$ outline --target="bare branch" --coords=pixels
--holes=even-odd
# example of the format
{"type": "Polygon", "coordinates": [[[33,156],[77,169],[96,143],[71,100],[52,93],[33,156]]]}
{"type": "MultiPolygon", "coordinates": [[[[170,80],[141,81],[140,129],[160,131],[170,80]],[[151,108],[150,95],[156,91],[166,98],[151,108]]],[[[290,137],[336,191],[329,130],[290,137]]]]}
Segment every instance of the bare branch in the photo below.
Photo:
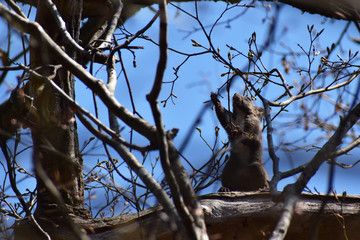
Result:
{"type": "Polygon", "coordinates": [[[271,236],[268,240],[281,240],[285,238],[288,229],[294,212],[297,200],[297,198],[294,194],[290,194],[286,199],[283,207],[283,211],[278,222],[276,227],[273,231],[271,236]]]}
{"type": "Polygon", "coordinates": [[[264,107],[266,124],[267,124],[267,135],[268,151],[271,158],[273,162],[273,175],[274,175],[271,181],[270,182],[270,189],[272,193],[275,193],[277,189],[277,182],[280,180],[278,174],[279,176],[279,159],[276,154],[272,136],[273,132],[273,130],[270,113],[269,101],[262,97],[260,97],[263,103],[264,107]]]}
{"type": "Polygon", "coordinates": [[[0,141],[1,149],[5,157],[8,169],[10,183],[11,187],[19,200],[20,204],[21,202],[22,207],[26,214],[26,216],[30,216],[31,214],[30,210],[25,201],[17,186],[16,181],[16,169],[13,167],[12,162],[8,153],[7,147],[4,140],[2,139],[0,139],[0,141]]]}
{"type": "Polygon", "coordinates": [[[282,102],[269,102],[269,105],[272,106],[285,106],[296,100],[303,98],[307,96],[318,94],[336,89],[340,88],[349,84],[360,74],[360,71],[355,71],[349,79],[341,83],[337,84],[333,86],[326,87],[318,89],[310,90],[307,92],[301,93],[297,95],[294,95],[288,99],[282,102]]]}
{"type": "Polygon", "coordinates": [[[51,238],[47,232],[42,229],[42,228],[37,221],[33,215],[30,215],[31,220],[33,221],[36,226],[40,231],[46,238],[47,240],[51,240],[51,238]]]}
{"type": "Polygon", "coordinates": [[[181,231],[181,226],[181,221],[171,200],[162,187],[156,181],[146,169],[137,160],[133,155],[125,146],[113,139],[106,136],[100,132],[89,123],[86,118],[85,118],[81,114],[77,115],[80,120],[86,127],[90,132],[100,139],[114,148],[128,165],[142,180],[150,190],[157,198],[157,199],[164,209],[170,218],[170,227],[173,231],[178,227],[180,227],[177,231],[181,231]]]}
{"type": "Polygon", "coordinates": [[[279,220],[277,225],[272,234],[271,240],[283,239],[290,224],[291,217],[294,211],[295,206],[297,197],[299,196],[312,176],[314,175],[321,165],[321,164],[332,156],[336,150],[336,149],[346,135],[347,131],[357,122],[360,117],[360,103],[352,109],[340,123],[340,125],[332,136],[318,152],[305,168],[298,179],[297,179],[296,183],[287,185],[284,190],[285,198],[285,206],[284,211],[279,220]]]}
{"type": "Polygon", "coordinates": [[[136,39],[147,30],[149,29],[158,17],[160,13],[158,11],[149,22],[143,28],[138,31],[132,36],[129,38],[123,43],[117,46],[112,49],[112,52],[119,50],[119,49],[127,47],[130,43],[136,39]]]}
{"type": "Polygon", "coordinates": [[[20,66],[31,74],[35,75],[38,78],[48,83],[68,101],[76,110],[79,114],[83,114],[96,124],[99,128],[111,136],[112,139],[115,139],[126,146],[130,148],[140,150],[138,151],[144,152],[151,149],[146,149],[140,146],[134,145],[127,142],[122,138],[113,130],[109,128],[104,124],[97,118],[88,111],[82,107],[68,95],[56,84],[51,80],[39,74],[35,71],[27,67],[20,64],[20,66]]]}
{"type": "Polygon", "coordinates": [[[2,4],[0,4],[0,15],[13,24],[19,31],[30,33],[36,38],[46,44],[53,53],[57,60],[66,68],[76,76],[99,96],[102,100],[109,108],[110,110],[132,128],[149,139],[152,143],[156,144],[157,140],[155,127],[154,127],[143,119],[136,117],[117,101],[110,93],[103,81],[95,78],[79,64],[68,56],[46,33],[38,23],[21,18],[9,10],[2,4]]]}
{"type": "Polygon", "coordinates": [[[57,9],[56,5],[50,0],[44,0],[45,3],[51,12],[58,26],[60,31],[59,31],[62,36],[66,41],[65,43],[66,45],[68,44],[77,51],[80,52],[84,51],[84,49],[73,39],[68,31],[67,31],[65,23],[57,9]]]}
{"type": "MultiPolygon", "coordinates": [[[[87,111],[83,109],[64,92],[53,82],[48,80],[54,88],[64,96],[70,102],[77,106],[80,111],[81,112],[77,112],[77,115],[81,121],[88,129],[91,132],[97,137],[106,143],[112,146],[120,155],[124,160],[138,175],[147,186],[152,191],[164,208],[169,215],[172,223],[177,223],[179,232],[182,229],[180,222],[173,205],[166,193],[161,187],[153,178],[151,175],[136,159],[126,148],[123,144],[125,141],[118,136],[104,125],[87,111]],[[99,131],[92,126],[88,121],[82,114],[82,112],[84,113],[105,130],[109,133],[117,138],[109,138],[99,131]]],[[[29,69],[33,74],[37,73],[29,69]]],[[[46,77],[42,79],[47,80],[46,77]]]]}
{"type": "Polygon", "coordinates": [[[112,37],[117,26],[120,18],[123,6],[122,1],[120,0],[111,1],[113,2],[111,3],[115,5],[115,12],[112,17],[111,21],[107,24],[107,29],[105,30],[106,34],[103,40],[103,42],[99,47],[99,48],[103,48],[107,47],[111,41],[111,37],[112,37]]]}
{"type": "MultiPolygon", "coordinates": [[[[167,12],[166,5],[165,1],[159,1],[160,19],[160,42],[159,47],[160,53],[160,57],[158,62],[156,74],[153,86],[151,92],[147,96],[147,100],[149,101],[157,130],[157,133],[160,146],[159,150],[162,167],[168,184],[169,184],[173,197],[174,202],[179,214],[184,222],[184,225],[188,235],[191,236],[191,221],[189,214],[186,207],[184,203],[180,192],[178,183],[176,181],[175,176],[170,164],[168,148],[168,143],[167,138],[162,120],[161,112],[158,103],[158,97],[160,93],[163,79],[164,72],[166,67],[167,59],[167,49],[168,45],[167,38],[167,12]]],[[[178,225],[178,230],[180,227],[178,225]]]]}
{"type": "MultiPolygon", "coordinates": [[[[112,97],[115,97],[115,90],[117,82],[117,78],[115,64],[115,56],[112,54],[110,54],[107,64],[108,81],[107,85],[106,85],[112,97]]],[[[120,133],[120,129],[118,121],[116,115],[114,115],[109,109],[108,116],[109,114],[109,118],[110,128],[117,133],[120,133]]]]}
{"type": "Polygon", "coordinates": [[[19,6],[12,0],[6,0],[7,4],[18,14],[22,17],[25,18],[26,18],[25,14],[24,14],[19,6]]]}
{"type": "Polygon", "coordinates": [[[159,1],[160,19],[160,41],[159,45],[160,49],[160,57],[157,68],[155,79],[152,90],[147,96],[149,102],[151,107],[158,132],[158,135],[160,143],[160,155],[163,168],[167,181],[174,196],[174,202],[184,223],[188,236],[193,239],[208,239],[202,211],[201,207],[197,201],[195,193],[190,183],[189,178],[179,159],[176,149],[171,140],[167,140],[162,121],[161,114],[158,103],[158,97],[161,90],[162,82],[167,60],[167,49],[168,45],[167,40],[167,20],[166,1],[159,1]]]}
{"type": "Polygon", "coordinates": [[[335,158],[345,154],[347,153],[356,147],[360,144],[360,137],[358,137],[358,138],[346,147],[339,150],[332,155],[331,158],[335,158]]]}

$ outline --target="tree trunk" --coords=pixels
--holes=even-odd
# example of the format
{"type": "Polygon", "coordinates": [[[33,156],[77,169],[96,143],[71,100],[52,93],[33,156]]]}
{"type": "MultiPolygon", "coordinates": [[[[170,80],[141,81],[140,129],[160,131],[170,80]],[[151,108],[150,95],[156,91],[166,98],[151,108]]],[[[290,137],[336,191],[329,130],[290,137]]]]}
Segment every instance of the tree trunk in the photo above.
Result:
{"type": "MultiPolygon", "coordinates": [[[[34,143],[34,162],[39,161],[40,165],[49,178],[59,190],[64,203],[68,205],[70,212],[83,209],[82,205],[84,197],[83,189],[82,166],[82,160],[79,152],[77,130],[74,113],[68,104],[61,98],[57,92],[52,90],[49,86],[44,86],[43,90],[39,90],[44,83],[35,80],[30,82],[33,95],[39,93],[35,98],[36,115],[36,121],[31,130],[34,143]]],[[[47,8],[42,1],[39,1],[37,12],[36,21],[41,24],[50,36],[61,46],[61,36],[55,21],[47,8]]],[[[37,171],[38,203],[36,213],[46,214],[45,210],[49,207],[57,206],[58,201],[44,184],[44,176],[40,176],[37,171]]],[[[74,39],[78,39],[79,29],[79,17],[74,14],[81,14],[81,9],[77,9],[76,6],[82,6],[77,1],[63,2],[63,6],[68,6],[69,9],[64,8],[58,8],[69,13],[63,17],[69,31],[74,39]]],[[[38,42],[32,46],[30,53],[31,65],[33,69],[39,66],[45,66],[49,64],[56,64],[49,51],[43,48],[42,43],[38,42]]],[[[54,79],[55,83],[63,89],[70,97],[74,98],[74,76],[64,69],[59,69],[54,79]]],[[[72,52],[67,51],[70,56],[75,57],[72,52]]]]}
{"type": "MultiPolygon", "coordinates": [[[[29,95],[34,98],[34,108],[30,109],[31,119],[30,125],[34,146],[33,159],[37,178],[37,204],[34,216],[42,227],[49,225],[63,226],[67,229],[66,225],[72,224],[66,220],[66,215],[71,214],[85,217],[89,215],[83,204],[84,199],[83,162],[79,150],[77,128],[73,110],[59,94],[41,80],[31,77],[29,84],[29,95]],[[69,224],[58,224],[64,222],[69,224]]],[[[38,1],[36,21],[40,24],[53,40],[63,47],[70,56],[76,58],[74,51],[63,46],[59,28],[44,1],[38,1]]],[[[74,39],[78,41],[82,4],[81,0],[62,2],[56,5],[62,4],[58,8],[66,24],[67,29],[74,39]]],[[[31,47],[30,52],[31,68],[46,75],[46,68],[53,69],[48,66],[57,64],[50,52],[41,42],[31,38],[31,47]]],[[[71,97],[75,99],[74,76],[61,67],[53,80],[59,86],[71,97]]],[[[30,226],[22,226],[19,233],[30,226]]],[[[64,232],[58,228],[54,233],[64,232]]],[[[26,225],[30,222],[25,221],[21,223],[26,225]]],[[[18,233],[18,238],[23,238],[18,233]]]]}

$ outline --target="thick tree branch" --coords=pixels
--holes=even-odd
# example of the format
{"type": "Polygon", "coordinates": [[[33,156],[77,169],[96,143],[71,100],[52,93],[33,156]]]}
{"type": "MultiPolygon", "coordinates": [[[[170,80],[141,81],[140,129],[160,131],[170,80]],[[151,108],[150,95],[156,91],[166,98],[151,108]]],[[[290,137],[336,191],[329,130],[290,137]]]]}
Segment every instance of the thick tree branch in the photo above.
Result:
{"type": "Polygon", "coordinates": [[[51,12],[58,26],[60,31],[59,31],[62,36],[64,40],[64,44],[67,45],[71,45],[71,47],[75,50],[79,52],[84,51],[84,49],[73,39],[68,31],[67,31],[65,23],[57,9],[56,5],[50,0],[44,0],[45,3],[51,12]]]}
{"type": "MultiPolygon", "coordinates": [[[[311,0],[280,0],[280,2],[290,5],[299,9],[306,12],[319,14],[328,17],[337,19],[341,19],[353,21],[358,21],[360,18],[360,3],[356,0],[319,0],[315,1],[311,0]]],[[[271,2],[275,2],[274,0],[271,2]]]]}
{"type": "Polygon", "coordinates": [[[317,153],[314,157],[306,166],[297,180],[296,183],[287,185],[284,190],[285,200],[284,211],[279,220],[277,225],[272,234],[271,240],[279,240],[284,238],[289,227],[291,218],[294,212],[297,197],[301,194],[302,191],[305,187],[310,179],[316,172],[319,168],[323,162],[330,158],[335,152],[342,140],[346,135],[347,131],[357,122],[360,117],[360,103],[352,109],[340,123],[340,125],[332,136],[317,153]]]}
{"type": "Polygon", "coordinates": [[[163,124],[160,109],[158,103],[158,97],[161,90],[164,72],[166,67],[167,59],[167,50],[168,46],[167,39],[167,20],[166,1],[164,0],[159,2],[160,22],[160,41],[159,45],[160,51],[160,57],[157,68],[155,79],[152,90],[147,96],[149,102],[152,110],[158,133],[158,136],[160,144],[160,154],[163,170],[164,170],[166,179],[174,196],[173,197],[175,204],[186,228],[188,237],[191,239],[208,239],[208,238],[201,208],[197,201],[197,198],[191,185],[188,176],[179,159],[176,149],[171,140],[168,140],[166,134],[163,124]]]}
{"type": "Polygon", "coordinates": [[[48,83],[67,100],[70,104],[76,108],[76,113],[78,117],[85,127],[97,137],[114,148],[124,160],[135,172],[142,180],[146,185],[154,194],[158,200],[170,217],[170,223],[176,223],[180,227],[179,231],[181,231],[182,226],[179,218],[170,199],[166,193],[151,175],[137,160],[127,149],[125,146],[134,147],[127,144],[120,136],[103,124],[96,118],[90,113],[84,109],[64,92],[61,88],[52,81],[38,74],[34,71],[23,66],[29,72],[39,78],[41,78],[48,83]],[[84,116],[85,115],[88,117],[100,127],[104,131],[111,135],[111,137],[108,137],[100,131],[95,128],[84,116]]]}
{"type": "MultiPolygon", "coordinates": [[[[358,21],[360,18],[359,14],[360,12],[360,3],[356,0],[321,0],[317,1],[309,0],[278,0],[280,2],[285,4],[290,5],[303,11],[315,14],[319,14],[328,17],[337,19],[341,19],[353,21],[358,21]]],[[[135,12],[144,7],[153,5],[158,2],[155,0],[137,0],[130,2],[137,4],[134,6],[130,6],[131,10],[128,11],[123,15],[130,16],[135,12]]],[[[87,0],[84,0],[84,10],[86,13],[85,17],[96,15],[99,15],[99,9],[92,7],[87,8],[86,6],[87,2],[92,2],[87,0]]],[[[36,6],[36,1],[32,0],[19,0],[16,2],[21,2],[25,4],[36,6]]],[[[168,2],[192,2],[195,0],[171,0],[168,2]]],[[[229,2],[233,4],[241,2],[238,0],[221,0],[224,2],[229,2]]],[[[278,1],[273,0],[265,0],[269,2],[273,2],[277,3],[278,1]]]]}
{"type": "Polygon", "coordinates": [[[162,120],[161,112],[158,103],[158,97],[160,93],[162,85],[163,77],[166,66],[167,60],[167,50],[168,46],[167,37],[167,12],[166,5],[165,1],[159,1],[160,23],[160,44],[159,42],[160,57],[158,62],[156,74],[153,86],[150,93],[147,96],[147,100],[149,101],[154,119],[157,130],[157,134],[159,143],[160,158],[165,177],[173,195],[173,199],[176,207],[184,223],[185,228],[189,237],[195,239],[195,235],[191,226],[191,217],[183,201],[179,188],[179,186],[175,178],[174,172],[172,170],[169,159],[168,142],[166,134],[162,120]]]}
{"type": "Polygon", "coordinates": [[[109,45],[109,44],[118,24],[121,14],[123,7],[122,1],[120,0],[115,0],[111,2],[115,5],[115,12],[112,17],[111,19],[112,20],[108,22],[107,27],[105,31],[105,35],[103,41],[104,41],[99,47],[99,48],[103,48],[109,45]]]}
{"type": "Polygon", "coordinates": [[[39,24],[20,17],[7,9],[3,4],[0,4],[0,16],[4,17],[9,22],[20,31],[32,34],[37,39],[42,40],[43,44],[46,44],[52,52],[57,60],[68,70],[76,76],[87,86],[94,91],[111,111],[121,119],[129,126],[147,138],[153,143],[157,144],[156,128],[144,120],[135,116],[123,106],[113,97],[103,81],[95,78],[79,64],[68,56],[46,33],[39,24]]]}

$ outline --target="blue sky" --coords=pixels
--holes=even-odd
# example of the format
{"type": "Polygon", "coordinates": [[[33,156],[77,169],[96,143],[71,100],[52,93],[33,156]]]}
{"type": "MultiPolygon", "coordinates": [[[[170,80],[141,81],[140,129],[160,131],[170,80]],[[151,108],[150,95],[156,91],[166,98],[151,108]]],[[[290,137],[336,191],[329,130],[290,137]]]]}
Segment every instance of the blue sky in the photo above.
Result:
{"type": "MultiPolygon", "coordinates": [[[[173,92],[178,98],[168,102],[166,107],[162,107],[163,119],[166,129],[175,127],[181,129],[175,140],[175,144],[179,147],[184,140],[186,135],[196,116],[209,98],[211,91],[216,91],[226,80],[221,74],[228,70],[222,65],[214,61],[210,54],[190,58],[180,69],[178,73],[178,78],[174,86],[173,92]]],[[[277,68],[284,71],[281,61],[281,55],[272,53],[283,53],[289,48],[296,52],[301,52],[298,44],[307,49],[310,43],[307,25],[313,25],[317,32],[325,28],[316,45],[323,49],[335,42],[346,25],[345,21],[327,19],[318,15],[304,13],[292,7],[284,6],[279,15],[279,24],[274,35],[277,42],[270,46],[271,52],[264,53],[262,60],[268,69],[277,68]]],[[[214,28],[212,36],[214,46],[218,47],[225,57],[228,51],[226,44],[230,45],[247,55],[248,49],[247,43],[253,32],[256,32],[257,44],[261,46],[267,36],[267,30],[274,13],[274,4],[269,12],[259,2],[257,8],[248,10],[244,15],[232,21],[228,24],[222,24],[214,28]]],[[[136,40],[131,45],[144,47],[144,49],[135,50],[137,67],[133,68],[133,54],[126,50],[122,50],[122,55],[130,82],[137,112],[149,122],[153,123],[150,107],[144,96],[150,91],[154,78],[156,65],[158,60],[158,48],[150,42],[145,40],[136,40]]],[[[198,52],[203,49],[193,47],[191,39],[195,40],[200,44],[207,46],[207,42],[201,31],[194,31],[198,26],[195,21],[184,14],[180,13],[173,7],[169,5],[168,9],[169,21],[169,47],[188,53],[198,52]]],[[[275,130],[274,135],[275,144],[279,144],[285,140],[290,141],[304,134],[302,126],[283,135],[281,125],[294,120],[292,113],[297,113],[302,100],[293,104],[288,108],[289,112],[284,112],[273,122],[275,130]]],[[[211,152],[198,134],[195,130],[183,155],[196,166],[200,166],[211,157],[211,152]]],[[[349,193],[360,193],[356,183],[359,175],[359,166],[352,169],[345,169],[336,168],[334,189],[338,192],[345,190],[349,193]]],[[[281,160],[280,167],[283,171],[291,166],[296,166],[310,160],[315,152],[298,151],[287,153],[276,151],[281,160]]],[[[227,6],[223,3],[201,2],[199,6],[200,18],[205,26],[213,23],[227,6]]],[[[219,125],[214,112],[208,108],[202,120],[197,126],[202,129],[202,135],[209,143],[213,143],[215,138],[214,128],[219,125]]],[[[142,10],[126,22],[125,27],[129,32],[134,33],[147,24],[154,14],[151,10],[146,8],[142,10]]],[[[115,94],[121,104],[133,111],[124,77],[117,64],[119,79],[115,94]]],[[[317,174],[310,182],[308,186],[311,190],[315,188],[323,193],[327,190],[328,165],[323,165],[317,174]]],[[[86,109],[93,111],[92,94],[79,80],[75,83],[77,88],[76,99],[86,109]]],[[[168,63],[164,81],[171,81],[175,79],[173,68],[177,66],[185,60],[185,56],[169,51],[168,63]]],[[[359,33],[352,24],[344,39],[343,49],[337,49],[337,53],[345,56],[350,47],[354,53],[359,48],[350,39],[354,37],[358,37],[359,33]]],[[[105,160],[106,156],[101,148],[88,149],[94,145],[90,144],[86,151],[90,152],[85,157],[85,170],[90,168],[98,159],[105,160]]],[[[333,105],[324,103],[318,112],[325,118],[332,115],[334,111],[333,105]]],[[[158,20],[145,34],[156,41],[158,37],[159,25],[158,20]]],[[[309,142],[315,141],[316,145],[321,147],[324,141],[315,139],[325,132],[315,131],[305,139],[309,142]]],[[[31,171],[31,150],[21,155],[21,163],[31,171]]],[[[265,96],[272,100],[282,93],[283,89],[273,88],[268,88],[265,96]]],[[[92,136],[83,127],[79,125],[80,146],[92,136]]],[[[244,8],[235,8],[230,11],[222,18],[220,22],[228,20],[242,12],[244,8]]],[[[95,77],[106,81],[106,66],[97,66],[95,77]]],[[[163,84],[160,100],[166,99],[171,91],[172,84],[163,84]]],[[[289,75],[285,75],[286,79],[289,84],[299,81],[300,76],[293,70],[289,75]]],[[[100,119],[107,123],[107,110],[98,100],[100,119]]],[[[343,157],[343,161],[350,164],[360,157],[358,149],[350,156],[343,157]]],[[[243,91],[244,87],[238,78],[231,90],[231,94],[243,91]]],[[[4,83],[0,88],[0,101],[7,99],[7,87],[4,83]]],[[[264,158],[266,168],[272,176],[271,162],[265,149],[264,158]]],[[[184,3],[179,6],[194,14],[194,3],[184,3]]],[[[150,168],[152,162],[156,161],[157,154],[153,152],[145,162],[146,166],[150,168]]],[[[247,64],[245,58],[238,58],[233,62],[241,69],[247,64]]],[[[144,138],[135,133],[134,140],[138,144],[148,144],[144,138]]],[[[280,182],[279,188],[294,180],[295,176],[280,182]]],[[[228,138],[221,128],[219,139],[225,142],[228,138]]],[[[125,139],[129,139],[129,129],[125,128],[122,135],[125,139]]],[[[217,191],[219,184],[201,193],[217,191]]],[[[3,49],[6,36],[0,36],[0,45],[3,49]]],[[[157,168],[156,179],[162,179],[161,169],[157,168]]],[[[7,79],[7,83],[11,85],[17,73],[7,79]]],[[[297,59],[302,65],[306,67],[306,58],[297,59]]],[[[120,178],[116,178],[116,182],[120,187],[124,184],[120,178]]],[[[0,28],[5,29],[4,21],[0,20],[0,28]]],[[[353,100],[350,94],[345,97],[349,101],[353,100]]],[[[328,94],[335,99],[335,91],[328,94]]],[[[22,185],[23,189],[29,186],[28,182],[22,185]]],[[[314,61],[320,64],[320,56],[314,61]]],[[[134,153],[140,160],[142,155],[134,153]]],[[[315,98],[310,98],[306,101],[315,101],[315,98]]],[[[120,158],[113,151],[113,157],[120,158]]],[[[260,102],[256,101],[257,106],[261,106],[260,102]]],[[[95,146],[102,145],[97,141],[95,146]]],[[[355,90],[357,83],[352,85],[355,90]]],[[[26,140],[24,146],[30,143],[26,140]]],[[[268,147],[264,141],[264,148],[268,147]]],[[[101,194],[97,197],[101,201],[101,194]]],[[[336,58],[335,53],[331,58],[336,58]]],[[[222,146],[219,141],[217,146],[222,146]]],[[[222,104],[226,104],[225,98],[222,104]]],[[[16,55],[16,51],[11,54],[16,55]]],[[[272,114],[276,112],[274,108],[272,114]]],[[[333,120],[336,124],[337,119],[333,120]]],[[[126,172],[125,168],[121,169],[126,172]]]]}
{"type": "MultiPolygon", "coordinates": [[[[170,101],[163,110],[164,122],[167,128],[178,127],[180,131],[175,143],[180,144],[198,112],[203,106],[203,102],[209,99],[209,91],[215,91],[227,79],[219,76],[227,70],[220,64],[212,60],[210,55],[191,58],[181,69],[178,74],[179,78],[175,85],[174,92],[178,97],[173,105],[170,101]]],[[[303,13],[293,7],[284,6],[279,17],[279,23],[275,36],[278,42],[272,46],[273,51],[285,52],[283,44],[297,52],[301,51],[298,44],[307,49],[310,41],[307,26],[313,25],[317,32],[324,28],[320,41],[316,43],[324,49],[336,41],[347,22],[328,19],[320,16],[303,13]]],[[[261,7],[257,9],[251,9],[242,17],[228,24],[220,25],[213,30],[213,44],[226,54],[227,50],[225,43],[233,46],[246,54],[248,47],[247,42],[252,33],[256,31],[258,44],[261,45],[266,37],[267,30],[272,12],[268,13],[269,18],[264,18],[266,10],[261,7]]],[[[139,41],[139,45],[144,46],[144,50],[137,50],[137,62],[140,70],[129,66],[127,70],[132,79],[132,86],[136,91],[137,110],[147,119],[151,119],[149,107],[143,95],[149,92],[154,76],[154,68],[157,62],[153,55],[157,56],[157,48],[143,41],[139,41]]],[[[195,40],[200,44],[207,46],[206,40],[200,30],[188,36],[187,31],[191,31],[197,27],[196,22],[183,14],[176,16],[176,9],[169,6],[168,10],[169,18],[169,47],[189,53],[200,50],[193,47],[191,39],[195,40]]],[[[191,141],[184,154],[196,165],[209,159],[210,153],[206,145],[199,137],[197,131],[194,131],[191,141]]],[[[348,184],[355,181],[359,168],[344,170],[337,167],[335,189],[339,192],[346,190],[352,193],[358,193],[356,185],[348,184]]],[[[204,2],[199,5],[200,18],[205,25],[213,23],[226,6],[222,3],[210,4],[204,2]]],[[[208,110],[199,126],[202,130],[202,135],[211,143],[214,138],[214,127],[218,124],[213,111],[208,110]]],[[[133,18],[127,21],[126,28],[135,31],[140,27],[145,25],[154,14],[145,8],[133,18]]],[[[320,170],[318,174],[309,184],[310,188],[314,186],[321,191],[326,191],[328,166],[324,165],[320,170]]],[[[177,66],[184,60],[183,56],[169,52],[168,69],[164,80],[174,80],[172,68],[177,66]]],[[[291,154],[295,166],[311,159],[315,152],[296,151],[291,154]]],[[[264,55],[263,59],[268,69],[276,67],[283,71],[279,55],[264,55]]],[[[346,34],[344,47],[352,48],[354,53],[358,47],[349,40],[353,37],[357,37],[357,31],[354,26],[350,26],[351,30],[346,34]]],[[[283,170],[289,165],[289,155],[278,152],[281,159],[280,165],[283,170]]],[[[158,26],[156,22],[153,27],[145,34],[151,38],[157,39],[158,33],[158,26]]],[[[230,11],[220,22],[231,18],[244,9],[237,8],[230,11]]],[[[116,95],[127,98],[127,89],[118,84],[116,95]]],[[[333,108],[324,102],[322,112],[325,116],[333,113],[333,108]]],[[[294,80],[299,80],[298,73],[294,72],[286,77],[289,84],[294,80]]],[[[233,88],[232,93],[243,90],[243,84],[238,80],[233,88]]],[[[164,85],[162,92],[163,100],[169,95],[170,86],[164,85]]],[[[272,96],[278,96],[280,92],[276,89],[266,92],[270,100],[272,96]]],[[[194,3],[179,5],[193,13],[194,3]]],[[[285,136],[289,139],[297,137],[302,128],[285,136]]],[[[290,114],[284,113],[278,122],[287,122],[290,114]]],[[[266,166],[270,174],[272,164],[265,156],[266,166]]],[[[294,111],[299,107],[300,101],[289,108],[289,112],[294,111]]],[[[317,137],[319,133],[315,132],[309,136],[309,142],[317,137]]],[[[350,159],[357,160],[358,155],[346,156],[346,163],[350,159]]],[[[239,62],[239,69],[247,63],[240,57],[239,62]]],[[[226,134],[221,130],[220,140],[226,141],[226,134]]],[[[283,181],[279,186],[283,186],[289,181],[283,181]]],[[[281,136],[274,136],[275,142],[281,136]]],[[[318,146],[323,146],[320,141],[318,146]]],[[[320,62],[320,56],[316,61],[320,62]]],[[[275,121],[273,126],[277,128],[275,121]]],[[[126,104],[126,100],[121,102],[126,104]]]]}

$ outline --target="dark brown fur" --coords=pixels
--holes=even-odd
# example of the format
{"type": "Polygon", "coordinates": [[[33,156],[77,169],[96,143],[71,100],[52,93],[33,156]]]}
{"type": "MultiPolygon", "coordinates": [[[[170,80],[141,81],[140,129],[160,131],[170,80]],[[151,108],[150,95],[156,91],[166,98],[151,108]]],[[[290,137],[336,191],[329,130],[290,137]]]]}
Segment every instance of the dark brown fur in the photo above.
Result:
{"type": "Polygon", "coordinates": [[[262,132],[261,123],[259,118],[263,113],[262,109],[255,106],[253,102],[248,97],[235,93],[233,97],[233,112],[228,111],[222,106],[215,93],[211,93],[211,99],[214,105],[218,119],[228,134],[231,145],[230,157],[224,169],[221,177],[222,185],[221,191],[254,191],[268,189],[268,175],[263,165],[262,140],[262,132]]]}

